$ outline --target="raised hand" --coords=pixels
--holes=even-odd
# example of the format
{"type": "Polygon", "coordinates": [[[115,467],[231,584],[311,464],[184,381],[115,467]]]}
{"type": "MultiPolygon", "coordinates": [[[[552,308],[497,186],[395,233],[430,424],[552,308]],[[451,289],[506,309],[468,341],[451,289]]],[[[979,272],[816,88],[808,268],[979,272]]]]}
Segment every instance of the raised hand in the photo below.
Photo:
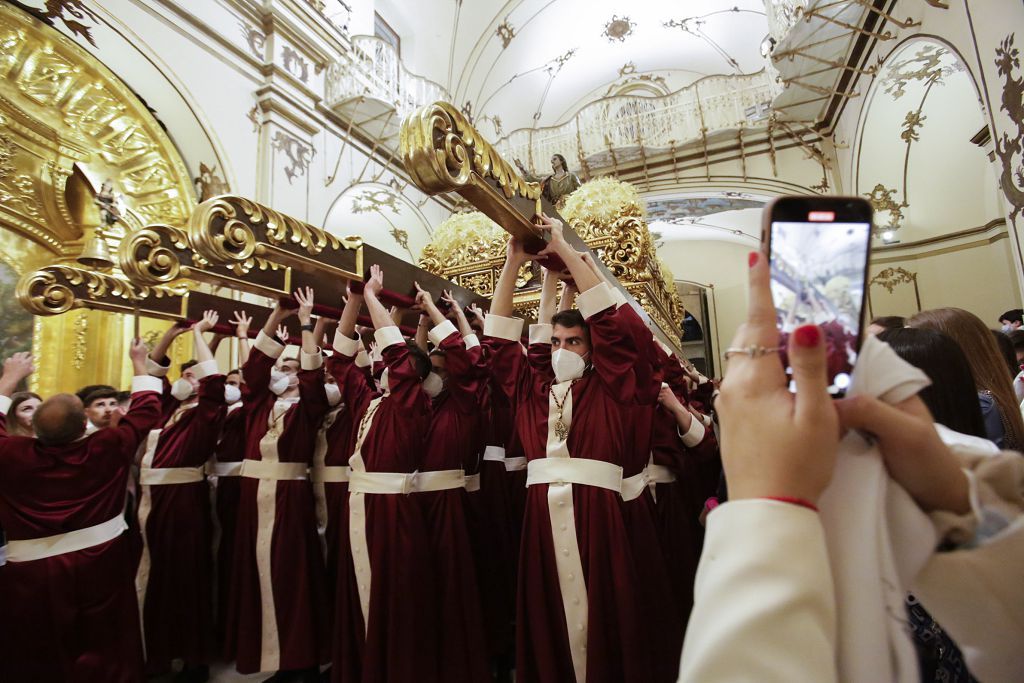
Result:
{"type": "Polygon", "coordinates": [[[146,358],[149,350],[144,342],[139,337],[132,341],[129,351],[129,357],[132,363],[136,375],[143,375],[147,374],[146,367],[146,358]]]}
{"type": "Polygon", "coordinates": [[[203,318],[194,325],[193,328],[195,332],[200,334],[208,331],[217,325],[219,318],[218,312],[211,310],[205,310],[203,316],[203,318]]]}
{"type": "Polygon", "coordinates": [[[382,270],[379,265],[373,264],[370,268],[370,278],[364,282],[364,296],[368,296],[377,297],[383,288],[383,282],[384,275],[382,270]]]}
{"type": "Polygon", "coordinates": [[[235,326],[235,336],[241,338],[248,338],[248,334],[249,328],[252,322],[252,317],[245,314],[245,312],[235,311],[233,317],[229,322],[235,326]]]}
{"type": "Polygon", "coordinates": [[[3,375],[4,379],[11,378],[15,384],[31,374],[35,369],[31,352],[20,352],[14,354],[5,360],[3,366],[3,375]]]}
{"type": "Polygon", "coordinates": [[[289,344],[290,335],[289,331],[284,324],[279,324],[276,329],[275,335],[280,342],[284,344],[289,344]]]}
{"type": "Polygon", "coordinates": [[[517,268],[528,261],[532,260],[533,256],[526,253],[521,241],[513,237],[508,240],[506,251],[506,260],[517,268]]]}
{"type": "Polygon", "coordinates": [[[535,225],[543,231],[550,233],[551,238],[546,247],[538,253],[538,256],[545,256],[556,253],[561,249],[568,246],[564,238],[563,231],[563,224],[560,220],[552,218],[542,213],[539,222],[535,225]]]}
{"type": "Polygon", "coordinates": [[[473,303],[469,305],[470,311],[482,322],[485,318],[485,312],[477,304],[473,303]]]}
{"type": "Polygon", "coordinates": [[[295,290],[294,297],[299,305],[297,314],[301,324],[305,325],[310,323],[314,304],[314,290],[310,287],[306,287],[295,290]]]}
{"type": "Polygon", "coordinates": [[[396,326],[400,325],[402,317],[402,313],[401,309],[397,306],[392,306],[389,310],[389,314],[391,318],[396,326]]]}

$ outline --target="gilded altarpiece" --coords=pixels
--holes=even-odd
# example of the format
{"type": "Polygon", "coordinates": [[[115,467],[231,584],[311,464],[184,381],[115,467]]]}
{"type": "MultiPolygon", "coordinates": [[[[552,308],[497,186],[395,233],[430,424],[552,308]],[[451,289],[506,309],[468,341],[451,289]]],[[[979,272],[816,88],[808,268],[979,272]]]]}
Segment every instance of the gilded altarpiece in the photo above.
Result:
{"type": "MultiPolygon", "coordinates": [[[[160,124],[126,85],[84,49],[60,33],[14,7],[0,4],[0,251],[3,263],[19,276],[51,264],[72,264],[101,222],[92,200],[106,178],[114,178],[125,208],[123,221],[102,232],[111,252],[127,233],[153,221],[183,226],[196,204],[189,172],[160,124]]],[[[29,386],[46,395],[98,382],[127,386],[131,375],[123,345],[133,332],[132,318],[118,313],[80,309],[57,315],[32,317],[32,348],[37,357],[37,369],[29,386]]],[[[24,326],[26,313],[11,296],[4,298],[0,324],[6,331],[24,326]]],[[[144,337],[154,337],[167,323],[143,318],[139,329],[144,337]]],[[[187,360],[191,351],[183,340],[172,349],[172,362],[187,360]]]]}

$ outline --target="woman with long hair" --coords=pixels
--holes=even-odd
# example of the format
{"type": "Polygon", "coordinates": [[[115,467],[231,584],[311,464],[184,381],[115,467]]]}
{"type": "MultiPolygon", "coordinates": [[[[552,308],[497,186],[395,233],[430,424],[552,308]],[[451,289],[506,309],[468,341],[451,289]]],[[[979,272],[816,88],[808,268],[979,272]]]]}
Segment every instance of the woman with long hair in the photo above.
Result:
{"type": "Polygon", "coordinates": [[[1024,445],[1024,422],[1014,392],[1011,379],[1007,375],[1006,363],[991,332],[981,319],[966,310],[951,307],[928,310],[918,313],[908,320],[908,327],[931,329],[947,335],[958,344],[966,357],[974,380],[986,427],[986,436],[1002,449],[1020,450],[1024,445]]]}
{"type": "Polygon", "coordinates": [[[958,432],[987,439],[982,412],[976,396],[975,382],[966,356],[956,342],[946,335],[935,330],[923,328],[900,328],[885,330],[876,337],[887,343],[904,360],[923,371],[933,383],[918,394],[928,408],[936,422],[958,432]]]}
{"type": "Polygon", "coordinates": [[[34,437],[35,435],[32,419],[35,411],[42,401],[41,397],[34,392],[17,392],[11,395],[11,405],[7,413],[9,419],[6,427],[8,435],[34,437]]]}

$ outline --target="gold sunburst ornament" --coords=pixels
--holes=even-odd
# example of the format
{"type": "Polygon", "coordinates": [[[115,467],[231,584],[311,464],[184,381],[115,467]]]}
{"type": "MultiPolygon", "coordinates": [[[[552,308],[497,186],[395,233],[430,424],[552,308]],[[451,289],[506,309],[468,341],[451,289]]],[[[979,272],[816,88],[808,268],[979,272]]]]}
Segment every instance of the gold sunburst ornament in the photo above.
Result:
{"type": "Polygon", "coordinates": [[[636,24],[630,20],[628,16],[620,17],[613,15],[612,19],[605,25],[605,29],[603,35],[607,38],[609,42],[624,42],[627,37],[632,34],[636,24]]]}

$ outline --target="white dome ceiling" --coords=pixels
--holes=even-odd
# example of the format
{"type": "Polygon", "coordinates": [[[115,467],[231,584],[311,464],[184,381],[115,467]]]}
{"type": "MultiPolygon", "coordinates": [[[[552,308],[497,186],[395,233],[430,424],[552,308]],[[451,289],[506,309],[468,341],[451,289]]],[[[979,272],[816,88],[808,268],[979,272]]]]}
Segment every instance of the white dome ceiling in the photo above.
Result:
{"type": "Polygon", "coordinates": [[[610,0],[456,0],[424,0],[415,4],[389,0],[376,0],[377,11],[402,34],[417,42],[411,51],[403,44],[403,55],[416,71],[448,88],[453,101],[467,110],[486,135],[499,137],[516,129],[557,124],[569,120],[582,105],[630,85],[643,87],[633,94],[674,92],[706,76],[756,73],[765,65],[759,47],[768,30],[762,0],[689,0],[685,3],[652,1],[634,4],[610,0]]]}

